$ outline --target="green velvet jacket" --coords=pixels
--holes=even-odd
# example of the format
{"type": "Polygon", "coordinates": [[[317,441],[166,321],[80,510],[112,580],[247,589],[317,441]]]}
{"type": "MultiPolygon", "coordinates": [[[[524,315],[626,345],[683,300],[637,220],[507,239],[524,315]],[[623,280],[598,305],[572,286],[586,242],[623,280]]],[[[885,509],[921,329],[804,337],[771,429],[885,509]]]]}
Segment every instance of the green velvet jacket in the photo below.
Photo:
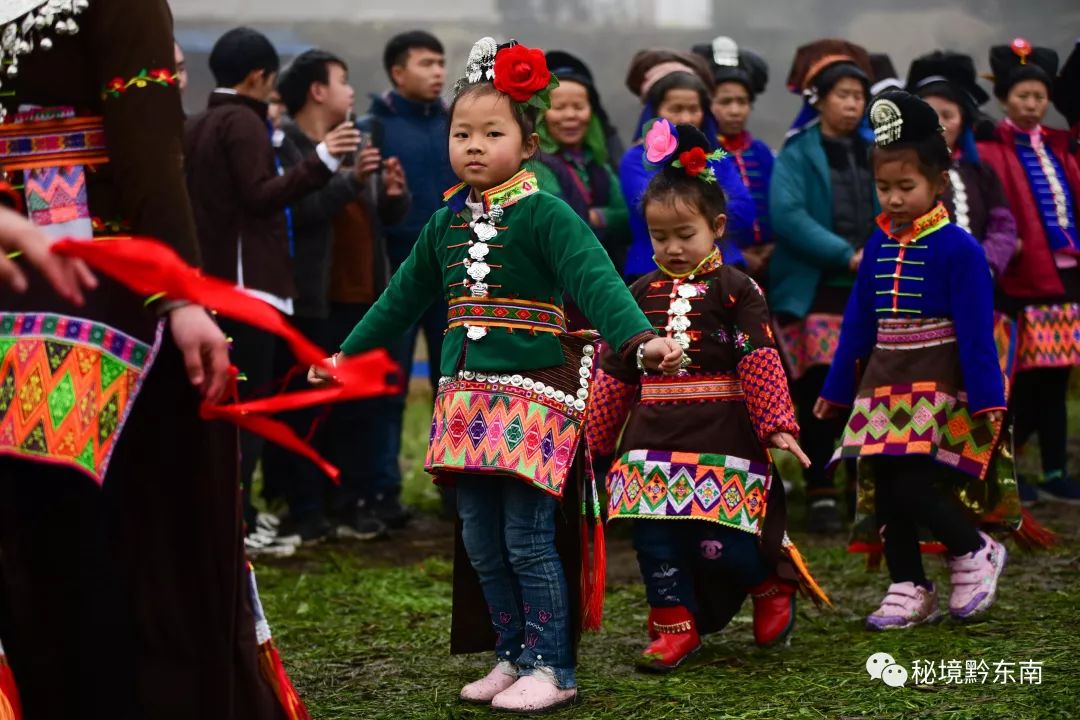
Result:
{"type": "MultiPolygon", "coordinates": [[[[560,306],[563,291],[569,295],[613,348],[626,355],[655,334],[592,231],[564,202],[540,190],[533,174],[523,170],[505,183],[483,193],[485,210],[496,216],[497,236],[489,240],[490,252],[484,260],[490,268],[486,306],[499,303],[541,303],[537,307],[560,306]]],[[[426,225],[412,251],[381,296],[340,347],[347,356],[373,349],[402,334],[439,295],[468,313],[470,301],[466,266],[470,245],[477,237],[469,224],[473,217],[465,202],[471,189],[462,183],[446,192],[447,206],[439,210],[426,225]],[[454,303],[457,298],[468,298],[464,303],[454,303]]],[[[556,333],[528,329],[491,317],[473,322],[487,327],[486,337],[470,340],[464,325],[452,321],[443,344],[440,371],[445,376],[461,370],[510,372],[557,366],[565,359],[556,333]]]]}

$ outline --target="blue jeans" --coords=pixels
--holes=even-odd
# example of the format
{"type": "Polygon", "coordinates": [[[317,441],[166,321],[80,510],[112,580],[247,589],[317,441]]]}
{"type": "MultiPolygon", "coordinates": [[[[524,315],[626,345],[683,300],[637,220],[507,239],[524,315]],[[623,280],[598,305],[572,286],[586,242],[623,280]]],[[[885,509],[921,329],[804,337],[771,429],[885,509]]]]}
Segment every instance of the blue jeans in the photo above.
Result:
{"type": "Polygon", "coordinates": [[[559,506],[556,498],[515,478],[499,475],[464,475],[457,480],[457,505],[462,524],[463,541],[470,561],[479,578],[496,635],[496,657],[515,664],[522,675],[530,675],[537,667],[551,671],[559,688],[576,687],[575,662],[570,631],[570,614],[565,576],[555,545],[555,515],[559,506]]]}
{"type": "Polygon", "coordinates": [[[639,520],[633,520],[632,539],[645,585],[648,604],[656,608],[683,606],[697,616],[699,611],[693,580],[693,570],[697,557],[701,557],[707,571],[721,573],[740,589],[748,589],[765,581],[773,573],[759,550],[757,537],[750,533],[703,520],[639,520]]]}

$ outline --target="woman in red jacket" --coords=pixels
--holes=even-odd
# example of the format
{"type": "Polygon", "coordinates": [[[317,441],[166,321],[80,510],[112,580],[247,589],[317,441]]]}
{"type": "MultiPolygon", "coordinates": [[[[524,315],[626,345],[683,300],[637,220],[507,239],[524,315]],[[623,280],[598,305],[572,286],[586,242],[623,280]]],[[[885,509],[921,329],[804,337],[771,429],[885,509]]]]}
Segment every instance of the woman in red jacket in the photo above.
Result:
{"type": "Polygon", "coordinates": [[[1018,38],[1009,45],[992,47],[989,60],[994,74],[994,94],[1002,102],[1006,118],[997,125],[993,142],[979,143],[979,156],[1000,177],[1020,235],[1020,250],[999,281],[1007,310],[1018,320],[1019,348],[1011,402],[1018,445],[1035,433],[1039,434],[1044,479],[1036,488],[1022,488],[1022,500],[1049,499],[1080,503],[1080,486],[1068,478],[1066,467],[1066,397],[1070,368],[1080,364],[1080,235],[1077,231],[1077,200],[1080,196],[1080,168],[1070,149],[1069,133],[1042,126],[1058,67],[1057,53],[1018,38]]]}

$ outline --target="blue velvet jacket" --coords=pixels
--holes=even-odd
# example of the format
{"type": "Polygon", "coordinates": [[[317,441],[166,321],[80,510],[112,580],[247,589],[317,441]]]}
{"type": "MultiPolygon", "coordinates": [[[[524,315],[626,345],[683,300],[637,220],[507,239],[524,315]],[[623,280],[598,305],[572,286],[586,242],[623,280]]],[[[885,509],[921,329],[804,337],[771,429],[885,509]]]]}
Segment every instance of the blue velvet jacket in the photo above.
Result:
{"type": "Polygon", "coordinates": [[[856,394],[857,364],[865,362],[876,345],[878,318],[948,318],[955,325],[962,376],[972,414],[1005,408],[1004,384],[993,337],[993,281],[984,251],[971,235],[948,221],[947,210],[940,204],[898,236],[890,231],[886,214],[878,216],[879,229],[868,240],[843,321],[839,345],[821,396],[834,404],[850,407],[856,394]]]}
{"type": "Polygon", "coordinates": [[[752,233],[744,239],[740,247],[770,243],[774,240],[769,213],[769,191],[775,159],[771,148],[759,139],[745,131],[734,137],[720,136],[720,146],[730,155],[738,170],[744,184],[749,191],[755,206],[756,218],[752,233]]]}

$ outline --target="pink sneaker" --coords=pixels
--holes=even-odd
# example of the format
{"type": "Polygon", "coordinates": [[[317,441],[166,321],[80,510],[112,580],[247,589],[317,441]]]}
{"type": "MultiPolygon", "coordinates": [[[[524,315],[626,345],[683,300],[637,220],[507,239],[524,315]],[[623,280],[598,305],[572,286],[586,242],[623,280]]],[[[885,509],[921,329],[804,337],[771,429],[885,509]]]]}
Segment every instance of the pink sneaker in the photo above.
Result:
{"type": "Polygon", "coordinates": [[[466,703],[477,704],[489,704],[495,696],[513,685],[518,678],[517,668],[510,662],[501,660],[486,676],[463,687],[460,693],[460,699],[466,703]]]}
{"type": "Polygon", "coordinates": [[[956,619],[962,620],[974,617],[986,611],[995,601],[998,581],[1007,561],[1007,552],[1004,546],[980,530],[979,535],[983,538],[984,544],[982,548],[966,555],[947,559],[951,574],[952,591],[949,604],[951,615],[956,619]]]}
{"type": "Polygon", "coordinates": [[[880,607],[866,619],[866,629],[877,631],[896,629],[906,629],[922,624],[934,622],[939,619],[937,591],[932,585],[929,590],[909,581],[890,585],[880,607]]]}
{"type": "Polygon", "coordinates": [[[535,714],[550,712],[572,704],[577,700],[577,688],[560,689],[551,674],[540,669],[535,669],[531,675],[520,677],[512,686],[495,696],[491,704],[493,709],[514,713],[535,714]]]}

